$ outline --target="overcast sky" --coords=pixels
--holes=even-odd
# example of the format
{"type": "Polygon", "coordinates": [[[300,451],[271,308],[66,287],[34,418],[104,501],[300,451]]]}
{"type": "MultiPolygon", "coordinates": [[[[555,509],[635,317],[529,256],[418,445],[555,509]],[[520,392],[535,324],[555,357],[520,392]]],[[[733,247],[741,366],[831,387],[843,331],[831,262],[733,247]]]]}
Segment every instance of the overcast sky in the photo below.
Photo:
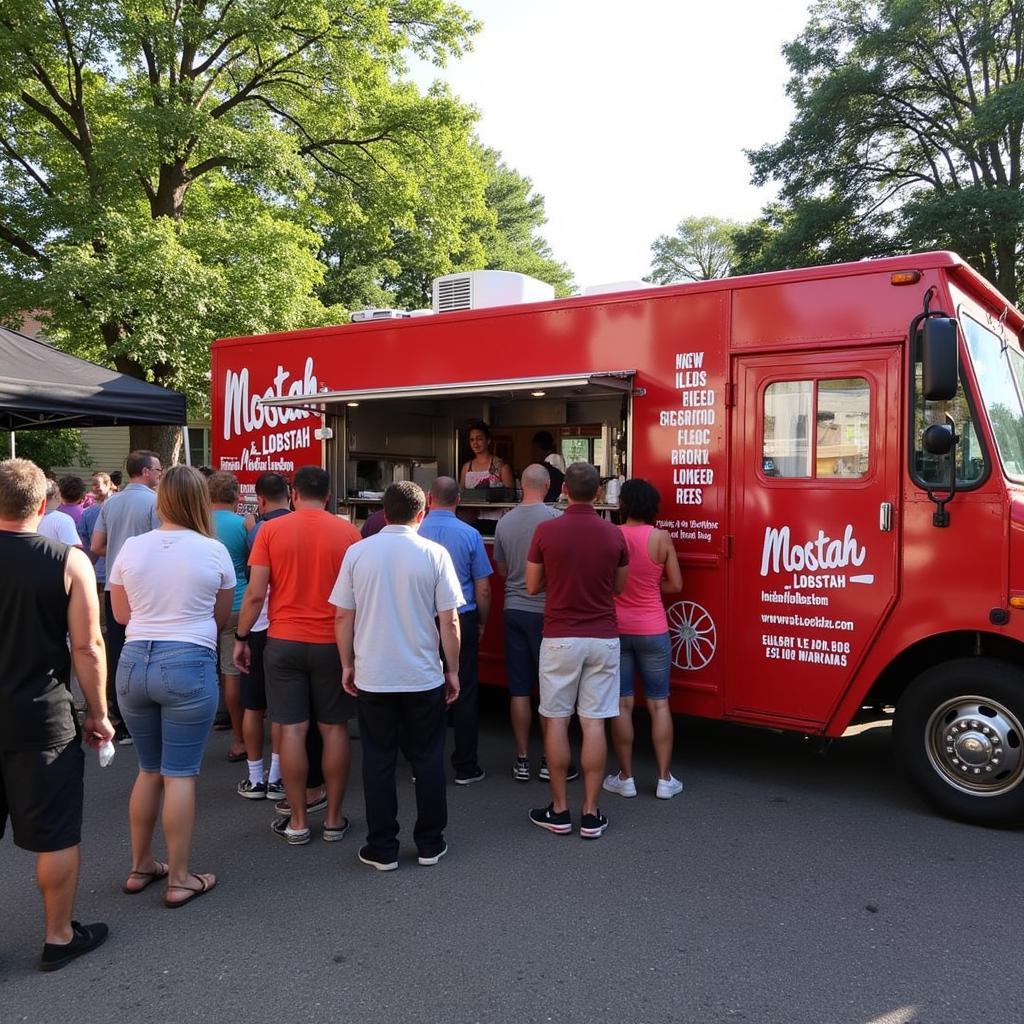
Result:
{"type": "Polygon", "coordinates": [[[753,217],[774,192],[753,188],[744,149],[780,139],[793,111],[784,92],[787,71],[780,49],[799,33],[807,18],[808,0],[725,0],[716,4],[679,0],[459,0],[484,25],[471,53],[445,70],[416,68],[417,82],[444,77],[460,97],[480,110],[479,135],[484,143],[501,151],[508,163],[529,178],[545,198],[548,220],[544,232],[557,258],[569,264],[579,286],[644,277],[649,270],[650,243],[685,216],[710,214],[741,220],[753,217]]]}

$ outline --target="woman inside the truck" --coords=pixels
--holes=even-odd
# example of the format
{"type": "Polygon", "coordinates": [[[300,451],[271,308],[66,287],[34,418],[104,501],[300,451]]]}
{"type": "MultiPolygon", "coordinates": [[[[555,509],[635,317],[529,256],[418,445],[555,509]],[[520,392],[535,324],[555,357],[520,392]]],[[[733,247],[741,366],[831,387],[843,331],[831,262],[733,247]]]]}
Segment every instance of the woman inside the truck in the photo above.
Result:
{"type": "Polygon", "coordinates": [[[462,490],[479,488],[498,487],[514,488],[514,480],[511,468],[492,452],[492,440],[489,426],[482,421],[476,421],[470,426],[469,437],[469,445],[474,457],[462,465],[459,481],[462,490]]]}

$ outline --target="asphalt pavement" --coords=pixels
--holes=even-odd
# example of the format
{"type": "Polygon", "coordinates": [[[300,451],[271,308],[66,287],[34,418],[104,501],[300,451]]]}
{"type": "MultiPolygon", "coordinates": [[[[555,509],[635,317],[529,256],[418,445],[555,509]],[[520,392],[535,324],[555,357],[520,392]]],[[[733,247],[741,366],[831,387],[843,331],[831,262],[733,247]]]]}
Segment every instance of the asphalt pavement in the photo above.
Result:
{"type": "Polygon", "coordinates": [[[375,1024],[527,1024],[551,1022],[837,1024],[936,1024],[1024,1018],[1022,833],[959,825],[935,817],[898,781],[885,728],[867,730],[821,754],[800,738],[692,720],[678,720],[676,771],[687,789],[672,801],[655,800],[653,763],[646,744],[638,748],[637,799],[603,794],[610,827],[599,841],[549,834],[529,824],[527,811],[548,801],[546,785],[514,782],[502,694],[490,694],[482,726],[483,783],[449,789],[449,854],[435,867],[418,867],[412,842],[413,792],[403,767],[399,795],[404,840],[399,871],[380,874],[355,859],[364,835],[358,741],[346,809],[354,828],[341,843],[289,847],[271,833],[272,807],[234,794],[245,767],[226,763],[228,733],[214,733],[201,780],[193,867],[219,875],[217,890],[173,914],[162,907],[160,885],[132,898],[118,891],[130,864],[126,804],[136,765],[132,748],[121,748],[107,770],[88,760],[79,919],[108,921],[112,933],[104,947],[50,976],[35,971],[43,934],[32,857],[6,839],[0,846],[0,1024],[19,1022],[371,1022],[375,1024]]]}

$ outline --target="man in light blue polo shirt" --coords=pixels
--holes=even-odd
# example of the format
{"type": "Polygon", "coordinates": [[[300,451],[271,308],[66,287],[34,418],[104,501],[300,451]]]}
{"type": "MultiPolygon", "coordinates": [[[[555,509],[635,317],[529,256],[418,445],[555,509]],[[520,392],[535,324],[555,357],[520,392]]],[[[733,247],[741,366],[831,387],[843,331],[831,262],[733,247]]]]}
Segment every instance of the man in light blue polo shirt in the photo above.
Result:
{"type": "Polygon", "coordinates": [[[131,743],[131,738],[120,716],[115,685],[116,671],[125,636],[125,626],[117,622],[111,606],[109,574],[126,539],[150,532],[161,525],[156,513],[156,491],[162,472],[160,457],[154,451],[138,450],[130,453],[126,461],[126,469],[129,479],[128,485],[104,502],[92,532],[91,551],[94,556],[106,556],[105,611],[108,682],[107,689],[108,705],[116,727],[117,743],[131,743]]]}
{"type": "Polygon", "coordinates": [[[419,528],[419,535],[441,545],[450,553],[466,603],[459,610],[461,641],[458,670],[461,690],[459,698],[452,707],[455,746],[452,757],[456,785],[468,785],[483,780],[486,774],[478,762],[478,650],[490,610],[491,590],[489,578],[493,571],[479,531],[455,517],[455,511],[460,499],[459,483],[451,477],[442,476],[435,480],[429,493],[429,511],[419,528]]]}

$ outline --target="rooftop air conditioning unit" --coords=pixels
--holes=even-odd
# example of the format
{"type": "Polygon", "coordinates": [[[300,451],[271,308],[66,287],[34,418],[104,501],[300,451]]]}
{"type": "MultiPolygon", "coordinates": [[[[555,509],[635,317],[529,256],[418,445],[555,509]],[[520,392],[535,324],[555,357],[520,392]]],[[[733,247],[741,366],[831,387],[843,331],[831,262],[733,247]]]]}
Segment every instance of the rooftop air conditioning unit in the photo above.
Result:
{"type": "Polygon", "coordinates": [[[512,272],[492,270],[483,270],[446,275],[433,280],[433,310],[439,313],[453,311],[478,309],[550,300],[554,298],[554,287],[527,275],[512,272]]]}
{"type": "Polygon", "coordinates": [[[582,290],[582,295],[587,296],[655,288],[659,286],[643,281],[626,280],[626,281],[603,283],[586,286],[582,290]]]}
{"type": "Polygon", "coordinates": [[[361,323],[373,321],[403,319],[408,317],[408,313],[404,310],[396,309],[375,309],[374,308],[352,311],[350,315],[351,322],[356,323],[361,323]]]}

